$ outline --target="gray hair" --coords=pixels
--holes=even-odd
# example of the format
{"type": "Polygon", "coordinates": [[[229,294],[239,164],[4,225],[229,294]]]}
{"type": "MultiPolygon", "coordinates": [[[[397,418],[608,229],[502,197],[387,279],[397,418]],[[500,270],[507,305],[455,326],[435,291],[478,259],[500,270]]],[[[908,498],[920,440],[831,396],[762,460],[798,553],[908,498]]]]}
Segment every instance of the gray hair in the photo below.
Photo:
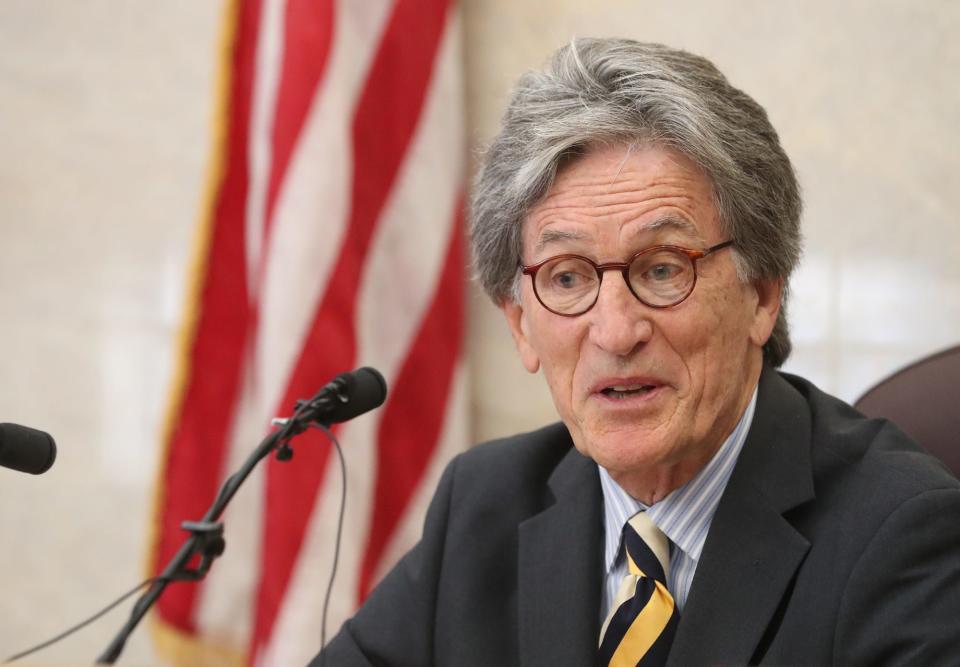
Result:
{"type": "Polygon", "coordinates": [[[580,39],[557,51],[545,72],[528,72],[519,80],[502,121],[502,129],[485,154],[474,187],[471,205],[471,239],[476,277],[495,303],[516,298],[521,260],[521,227],[528,210],[546,195],[561,165],[595,145],[614,143],[652,143],[680,151],[698,165],[711,180],[722,230],[735,241],[737,267],[741,280],[783,279],[784,299],[774,330],[763,351],[767,362],[777,367],[787,359],[791,346],[786,318],[786,293],[789,277],[799,260],[801,244],[799,222],[802,204],[795,173],[763,108],[743,92],[732,86],[714,65],[702,57],[660,45],[621,39],[580,39]]]}

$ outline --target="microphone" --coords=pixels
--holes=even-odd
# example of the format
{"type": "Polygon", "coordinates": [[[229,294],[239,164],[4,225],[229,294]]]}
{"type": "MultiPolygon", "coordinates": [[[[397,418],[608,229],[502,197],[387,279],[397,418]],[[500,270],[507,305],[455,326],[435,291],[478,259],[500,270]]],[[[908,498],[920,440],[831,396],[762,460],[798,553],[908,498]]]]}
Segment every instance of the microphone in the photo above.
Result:
{"type": "Polygon", "coordinates": [[[36,475],[46,472],[54,463],[56,456],[56,446],[52,436],[42,431],[11,423],[0,423],[0,466],[36,475]]]}
{"type": "Polygon", "coordinates": [[[316,421],[326,425],[347,421],[378,407],[385,401],[387,390],[386,383],[382,375],[373,367],[363,367],[356,370],[343,373],[339,375],[326,385],[310,400],[299,404],[295,420],[316,421]]]}

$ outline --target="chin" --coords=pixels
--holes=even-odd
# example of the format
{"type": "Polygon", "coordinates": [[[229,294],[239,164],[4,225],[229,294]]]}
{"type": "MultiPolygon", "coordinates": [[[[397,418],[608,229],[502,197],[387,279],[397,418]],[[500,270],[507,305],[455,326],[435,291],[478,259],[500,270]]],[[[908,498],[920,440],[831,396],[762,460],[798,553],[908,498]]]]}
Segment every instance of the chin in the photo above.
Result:
{"type": "Polygon", "coordinates": [[[636,472],[665,464],[669,461],[671,449],[660,435],[652,435],[649,430],[635,429],[624,429],[613,432],[581,436],[584,442],[583,446],[577,444],[578,450],[608,470],[611,474],[636,472]]]}

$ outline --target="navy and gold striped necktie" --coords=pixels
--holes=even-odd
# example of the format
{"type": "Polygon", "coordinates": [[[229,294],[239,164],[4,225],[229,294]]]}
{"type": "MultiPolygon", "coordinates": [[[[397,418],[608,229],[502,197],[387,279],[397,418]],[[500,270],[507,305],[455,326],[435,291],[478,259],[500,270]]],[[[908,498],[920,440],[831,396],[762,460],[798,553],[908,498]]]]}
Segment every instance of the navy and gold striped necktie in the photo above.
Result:
{"type": "Polygon", "coordinates": [[[623,539],[628,569],[601,631],[599,649],[599,664],[605,667],[661,666],[665,664],[679,620],[679,613],[666,585],[666,576],[669,563],[669,549],[666,537],[644,513],[640,512],[632,517],[624,526],[623,539]]]}

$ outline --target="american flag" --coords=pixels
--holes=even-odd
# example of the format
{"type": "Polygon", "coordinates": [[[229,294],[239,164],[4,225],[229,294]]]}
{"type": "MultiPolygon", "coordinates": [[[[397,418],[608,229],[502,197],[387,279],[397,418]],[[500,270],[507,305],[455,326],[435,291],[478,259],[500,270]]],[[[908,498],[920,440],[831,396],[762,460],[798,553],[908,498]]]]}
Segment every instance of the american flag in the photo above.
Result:
{"type": "MultiPolygon", "coordinates": [[[[331,636],[393,562],[417,539],[426,505],[446,460],[465,447],[463,188],[465,159],[459,15],[447,0],[236,0],[227,6],[214,169],[195,256],[194,279],[166,432],[156,505],[156,529],[150,553],[152,571],[160,570],[185,538],[180,521],[200,519],[226,475],[235,470],[268,431],[271,417],[290,415],[297,398],[308,398],[339,373],[364,364],[380,369],[390,388],[385,406],[338,429],[348,469],[347,510],[340,561],[328,625],[331,636]]],[[[330,574],[341,484],[332,448],[320,431],[309,431],[295,439],[293,461],[267,460],[245,484],[224,516],[227,550],[201,584],[171,584],[159,601],[152,625],[160,653],[183,665],[302,665],[320,649],[322,600],[330,574]]]]}

